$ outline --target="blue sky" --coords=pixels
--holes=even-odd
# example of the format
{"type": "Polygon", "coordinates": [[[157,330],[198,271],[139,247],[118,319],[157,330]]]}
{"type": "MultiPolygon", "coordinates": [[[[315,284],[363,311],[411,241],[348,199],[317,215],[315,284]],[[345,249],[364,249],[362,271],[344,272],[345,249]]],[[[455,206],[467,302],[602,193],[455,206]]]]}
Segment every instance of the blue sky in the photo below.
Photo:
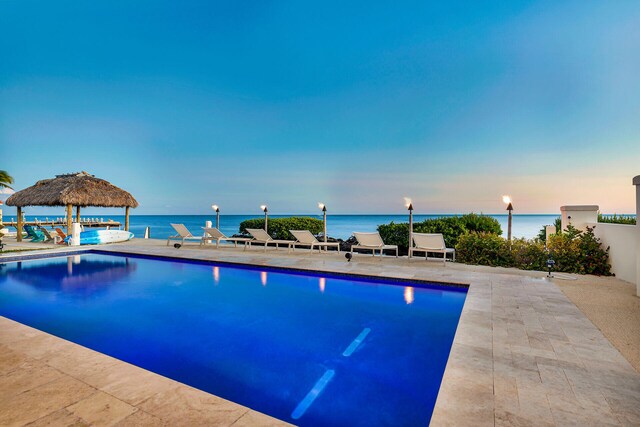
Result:
{"type": "MultiPolygon", "coordinates": [[[[402,196],[412,196],[417,213],[502,212],[501,194],[511,194],[519,213],[558,212],[560,205],[578,203],[599,204],[605,212],[634,212],[633,176],[640,174],[640,2],[473,2],[308,2],[294,1],[219,2],[107,1],[30,2],[0,1],[0,168],[12,172],[17,190],[59,173],[86,170],[132,192],[141,205],[136,214],[209,213],[213,201],[228,213],[259,213],[259,204],[266,203],[274,213],[313,213],[321,200],[335,213],[402,213],[402,196]]],[[[34,214],[52,209],[31,209],[34,214]]]]}

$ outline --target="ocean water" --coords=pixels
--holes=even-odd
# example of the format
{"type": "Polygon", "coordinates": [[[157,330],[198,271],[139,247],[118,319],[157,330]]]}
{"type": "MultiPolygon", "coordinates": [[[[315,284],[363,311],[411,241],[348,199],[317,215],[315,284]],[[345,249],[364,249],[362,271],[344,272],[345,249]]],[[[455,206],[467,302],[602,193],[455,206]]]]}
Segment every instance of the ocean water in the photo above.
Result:
{"type": "MultiPolygon", "coordinates": [[[[165,238],[176,233],[169,224],[173,223],[182,223],[195,235],[200,235],[206,221],[211,221],[215,227],[215,215],[131,215],[130,220],[130,229],[136,237],[143,237],[146,227],[150,227],[151,238],[165,238]]],[[[328,215],[327,223],[328,235],[335,238],[348,239],[354,231],[362,232],[374,232],[380,224],[408,222],[408,215],[328,215]]],[[[534,238],[543,226],[552,224],[559,215],[551,214],[518,214],[513,216],[512,232],[514,237],[534,238]]],[[[223,233],[230,236],[238,232],[240,223],[246,219],[255,218],[263,218],[263,215],[220,215],[220,228],[223,233]]],[[[496,218],[500,223],[505,236],[507,232],[507,214],[487,215],[496,218]]],[[[413,216],[415,223],[430,218],[435,218],[454,215],[416,215],[413,216]]],[[[124,216],[113,215],[109,216],[105,215],[104,220],[111,219],[124,223],[124,216]]],[[[28,220],[38,219],[44,220],[46,216],[27,216],[28,220]]],[[[15,221],[15,216],[4,216],[5,221],[15,221]]],[[[270,218],[288,217],[293,215],[269,215],[270,218]]],[[[299,215],[312,217],[322,219],[322,215],[299,215]]],[[[49,219],[56,218],[53,214],[49,219]]]]}

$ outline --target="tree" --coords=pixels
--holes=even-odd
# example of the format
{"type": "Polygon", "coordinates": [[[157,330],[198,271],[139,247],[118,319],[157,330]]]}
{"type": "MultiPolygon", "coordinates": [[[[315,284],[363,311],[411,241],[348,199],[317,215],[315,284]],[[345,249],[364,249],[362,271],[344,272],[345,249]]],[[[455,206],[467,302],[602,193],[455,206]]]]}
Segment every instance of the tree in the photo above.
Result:
{"type": "Polygon", "coordinates": [[[5,171],[4,170],[0,170],[0,188],[7,188],[11,189],[13,188],[9,185],[14,183],[14,179],[5,171]]]}

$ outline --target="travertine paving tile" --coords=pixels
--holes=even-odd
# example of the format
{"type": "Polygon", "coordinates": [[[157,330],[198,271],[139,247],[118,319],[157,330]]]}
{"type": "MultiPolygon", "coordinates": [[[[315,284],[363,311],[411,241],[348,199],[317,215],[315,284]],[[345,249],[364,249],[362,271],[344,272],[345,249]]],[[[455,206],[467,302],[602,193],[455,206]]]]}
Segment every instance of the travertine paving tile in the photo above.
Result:
{"type": "Polygon", "coordinates": [[[114,425],[116,427],[159,427],[168,426],[171,425],[161,419],[150,414],[142,410],[138,409],[136,412],[128,416],[114,425]]]}
{"type": "Polygon", "coordinates": [[[177,387],[154,395],[140,404],[140,408],[163,419],[170,424],[193,425],[205,425],[230,426],[249,410],[239,405],[216,396],[204,394],[196,390],[186,387],[177,387]]]}
{"type": "Polygon", "coordinates": [[[110,395],[100,391],[97,391],[93,394],[65,408],[73,414],[86,421],[93,426],[112,426],[135,412],[137,408],[117,399],[110,395]]]}
{"type": "Polygon", "coordinates": [[[234,427],[279,427],[289,425],[289,424],[279,420],[275,418],[265,417],[264,415],[252,410],[249,410],[240,417],[236,422],[231,425],[234,427]]]}
{"type": "Polygon", "coordinates": [[[82,376],[83,381],[132,405],[137,405],[155,395],[167,391],[175,389],[177,382],[165,378],[153,373],[125,363],[119,363],[116,369],[109,369],[109,368],[97,370],[92,373],[82,376]]]}
{"type": "Polygon", "coordinates": [[[88,427],[90,424],[63,408],[47,415],[31,423],[27,424],[30,427],[55,427],[59,426],[74,427],[88,427]]]}
{"type": "Polygon", "coordinates": [[[7,426],[21,426],[37,420],[59,409],[67,406],[94,393],[95,389],[81,382],[70,377],[65,377],[58,380],[48,383],[12,397],[1,402],[0,421],[0,425],[7,426]]]}
{"type": "Polygon", "coordinates": [[[19,368],[20,366],[24,364],[27,360],[26,356],[20,353],[13,350],[5,345],[0,345],[0,375],[5,374],[19,368]]]}
{"type": "Polygon", "coordinates": [[[20,367],[0,376],[0,402],[17,395],[30,390],[34,388],[62,378],[63,374],[52,368],[36,361],[26,361],[20,367]]]}

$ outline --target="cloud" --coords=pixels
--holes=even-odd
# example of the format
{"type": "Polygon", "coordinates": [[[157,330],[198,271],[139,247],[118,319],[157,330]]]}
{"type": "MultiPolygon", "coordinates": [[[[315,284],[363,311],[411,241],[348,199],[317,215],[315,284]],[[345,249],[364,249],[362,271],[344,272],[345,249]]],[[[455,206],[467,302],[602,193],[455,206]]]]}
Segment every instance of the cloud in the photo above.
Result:
{"type": "Polygon", "coordinates": [[[8,188],[0,188],[0,194],[5,194],[9,195],[14,193],[16,192],[12,189],[8,188]]]}

